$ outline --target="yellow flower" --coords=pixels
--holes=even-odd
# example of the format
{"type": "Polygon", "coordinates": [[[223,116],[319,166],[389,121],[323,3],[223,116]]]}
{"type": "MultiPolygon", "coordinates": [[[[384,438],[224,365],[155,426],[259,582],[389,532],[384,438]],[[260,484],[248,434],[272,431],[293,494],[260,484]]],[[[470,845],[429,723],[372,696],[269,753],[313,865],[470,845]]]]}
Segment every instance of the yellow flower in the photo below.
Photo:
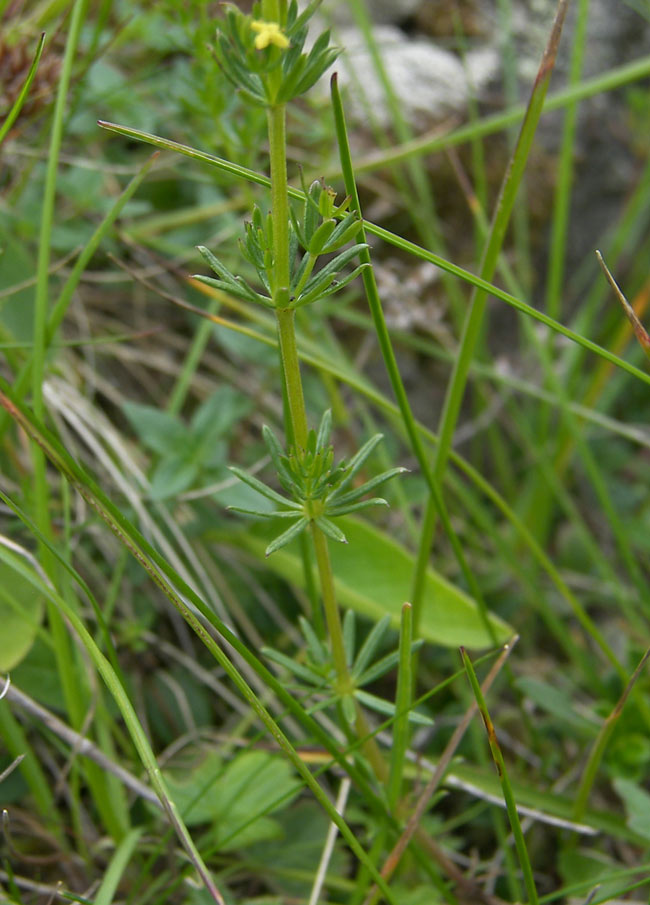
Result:
{"type": "Polygon", "coordinates": [[[259,20],[254,20],[251,24],[252,30],[257,33],[254,43],[256,49],[261,50],[266,48],[270,45],[274,45],[282,49],[286,49],[290,44],[289,40],[282,31],[278,23],[259,20]]]}

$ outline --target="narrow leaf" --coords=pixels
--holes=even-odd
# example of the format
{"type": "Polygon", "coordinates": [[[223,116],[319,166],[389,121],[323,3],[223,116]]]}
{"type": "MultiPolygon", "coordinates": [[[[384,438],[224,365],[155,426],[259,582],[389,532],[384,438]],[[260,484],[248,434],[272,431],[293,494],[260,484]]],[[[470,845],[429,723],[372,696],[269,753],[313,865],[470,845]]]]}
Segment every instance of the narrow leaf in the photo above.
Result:
{"type": "Polygon", "coordinates": [[[229,470],[245,483],[262,495],[274,502],[279,503],[285,507],[297,510],[302,509],[299,505],[289,500],[244,470],[236,466],[229,466],[229,470]]]}
{"type": "Polygon", "coordinates": [[[309,523],[307,518],[301,517],[297,522],[284,532],[273,540],[266,548],[265,555],[267,557],[289,543],[305,529],[309,523]]]}

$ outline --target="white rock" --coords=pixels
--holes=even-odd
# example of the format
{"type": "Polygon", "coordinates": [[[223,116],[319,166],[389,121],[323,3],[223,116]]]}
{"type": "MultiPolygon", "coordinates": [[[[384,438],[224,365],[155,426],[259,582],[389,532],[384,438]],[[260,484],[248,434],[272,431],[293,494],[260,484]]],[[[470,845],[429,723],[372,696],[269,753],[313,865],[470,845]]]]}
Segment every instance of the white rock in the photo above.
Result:
{"type": "MultiPolygon", "coordinates": [[[[387,74],[404,115],[411,123],[432,122],[443,118],[451,112],[465,110],[468,94],[468,82],[462,63],[458,57],[426,40],[411,41],[398,29],[391,26],[375,26],[374,32],[387,74]]],[[[350,115],[358,120],[367,120],[367,106],[382,125],[387,126],[391,121],[385,98],[385,92],[361,33],[357,29],[349,28],[341,31],[336,40],[346,49],[334,67],[339,71],[341,84],[349,86],[350,115]],[[360,95],[361,90],[365,96],[365,105],[360,95]]],[[[475,78],[484,78],[485,59],[477,60],[475,78]]],[[[481,86],[474,84],[475,91],[481,86]]]]}

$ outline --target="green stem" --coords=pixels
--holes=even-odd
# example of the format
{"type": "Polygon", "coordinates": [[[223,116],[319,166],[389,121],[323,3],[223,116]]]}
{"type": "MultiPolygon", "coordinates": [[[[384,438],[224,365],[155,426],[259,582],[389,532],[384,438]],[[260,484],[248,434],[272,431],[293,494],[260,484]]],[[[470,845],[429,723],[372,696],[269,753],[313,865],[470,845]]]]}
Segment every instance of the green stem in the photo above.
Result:
{"type": "MultiPolygon", "coordinates": [[[[327,538],[313,521],[311,527],[313,542],[319,574],[326,621],[338,683],[337,691],[340,696],[352,693],[353,688],[346,657],[339,609],[337,604],[327,538]]],[[[355,731],[358,739],[362,740],[362,750],[376,777],[382,784],[388,781],[388,770],[380,750],[359,704],[355,700],[355,731]]]]}
{"type": "Polygon", "coordinates": [[[295,313],[293,309],[276,309],[276,315],[281,359],[285,382],[287,399],[296,447],[304,449],[307,443],[308,429],[306,411],[299,362],[294,325],[294,317],[295,313]]]}
{"type": "Polygon", "coordinates": [[[289,252],[289,210],[286,156],[286,134],[285,129],[286,107],[282,104],[269,107],[267,116],[269,140],[273,234],[275,305],[279,308],[285,308],[289,300],[290,271],[289,252]]]}
{"type": "Polygon", "coordinates": [[[274,267],[272,282],[280,349],[287,397],[295,445],[304,448],[307,442],[308,426],[296,343],[294,323],[295,311],[288,307],[290,290],[289,229],[289,206],[286,161],[285,104],[268,108],[268,125],[270,156],[274,267]]]}
{"type": "Polygon", "coordinates": [[[336,599],[333,577],[327,539],[318,526],[312,521],[311,528],[316,559],[320,580],[324,612],[339,686],[338,690],[341,695],[351,692],[350,680],[346,657],[339,611],[336,599]]]}
{"type": "MultiPolygon", "coordinates": [[[[295,310],[288,308],[290,289],[289,230],[289,204],[286,159],[285,105],[275,105],[268,109],[268,125],[270,158],[274,267],[271,284],[273,289],[280,350],[293,442],[297,448],[305,448],[307,443],[308,426],[294,324],[295,310]]],[[[312,522],[312,535],[321,588],[325,616],[340,693],[348,693],[351,689],[350,677],[345,654],[341,621],[334,588],[334,581],[326,538],[318,527],[312,522]]]]}

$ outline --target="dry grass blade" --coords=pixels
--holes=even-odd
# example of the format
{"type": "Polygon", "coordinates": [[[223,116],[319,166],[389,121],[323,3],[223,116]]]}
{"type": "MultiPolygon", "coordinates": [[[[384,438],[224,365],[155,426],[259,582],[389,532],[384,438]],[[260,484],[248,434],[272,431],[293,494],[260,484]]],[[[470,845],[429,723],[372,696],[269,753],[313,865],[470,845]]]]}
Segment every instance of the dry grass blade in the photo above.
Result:
{"type": "Polygon", "coordinates": [[[613,290],[631,324],[637,339],[646,356],[650,359],[650,335],[641,322],[634,309],[621,290],[612,274],[605,263],[601,252],[597,249],[596,256],[606,278],[613,290]]]}

